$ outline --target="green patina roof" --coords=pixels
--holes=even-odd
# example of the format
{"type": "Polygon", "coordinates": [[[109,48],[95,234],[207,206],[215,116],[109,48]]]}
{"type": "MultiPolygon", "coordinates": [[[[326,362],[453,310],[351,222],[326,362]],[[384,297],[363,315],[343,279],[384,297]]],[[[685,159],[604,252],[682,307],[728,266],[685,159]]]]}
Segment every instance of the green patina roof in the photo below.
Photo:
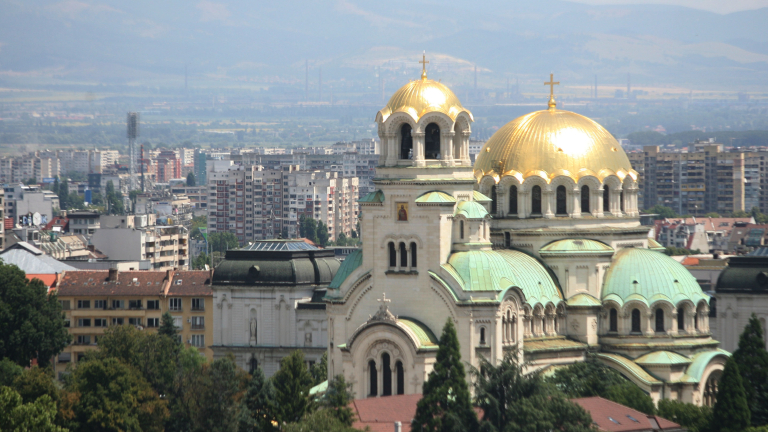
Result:
{"type": "Polygon", "coordinates": [[[583,293],[581,293],[573,296],[567,300],[567,306],[585,306],[587,307],[592,306],[601,306],[602,304],[600,301],[591,295],[583,293]]]}
{"type": "Polygon", "coordinates": [[[657,241],[655,239],[649,238],[648,241],[648,249],[656,251],[660,251],[662,252],[666,250],[667,249],[663,246],[657,241]]]}
{"type": "Polygon", "coordinates": [[[416,319],[405,317],[398,317],[397,322],[404,325],[415,334],[421,345],[421,348],[438,348],[438,340],[434,333],[424,324],[416,319]]]}
{"type": "Polygon", "coordinates": [[[460,201],[457,206],[453,216],[463,215],[466,219],[481,219],[486,217],[488,213],[484,206],[476,202],[460,201]]]}
{"type": "Polygon", "coordinates": [[[327,391],[328,387],[328,381],[326,380],[310,389],[309,393],[311,396],[324,394],[327,391]]]}
{"type": "Polygon", "coordinates": [[[565,254],[572,255],[613,255],[614,249],[606,244],[595,240],[587,239],[562,239],[550,243],[542,247],[539,251],[540,255],[544,256],[565,254]]]}
{"type": "Polygon", "coordinates": [[[535,258],[525,253],[514,250],[472,250],[452,253],[448,260],[442,267],[454,277],[461,285],[464,291],[493,291],[502,292],[512,287],[519,287],[524,294],[526,302],[532,306],[539,302],[543,304],[550,302],[557,304],[562,300],[562,295],[557,285],[545,267],[535,258]]]}
{"type": "Polygon", "coordinates": [[[358,203],[384,203],[385,199],[384,193],[380,190],[376,190],[375,192],[371,192],[361,199],[358,200],[358,203]]]}
{"type": "Polygon", "coordinates": [[[558,337],[539,339],[526,339],[523,345],[523,350],[527,353],[561,351],[584,350],[588,348],[588,344],[567,339],[563,336],[558,337]]]}
{"type": "Polygon", "coordinates": [[[490,202],[493,200],[492,199],[481,193],[477,191],[473,191],[473,201],[478,202],[490,202]]]}
{"type": "Polygon", "coordinates": [[[339,289],[344,280],[356,269],[362,264],[363,258],[362,249],[357,249],[350,253],[341,264],[334,277],[331,281],[328,288],[331,289],[339,289]]]}
{"type": "Polygon", "coordinates": [[[723,356],[730,357],[732,354],[719,348],[714,350],[703,351],[695,354],[691,357],[692,363],[686,370],[686,374],[681,381],[694,382],[701,382],[705,370],[708,364],[717,356],[723,356]]]}
{"type": "Polygon", "coordinates": [[[602,353],[596,353],[595,355],[604,363],[618,370],[625,375],[630,375],[647,385],[655,385],[662,384],[662,382],[648,373],[640,366],[631,360],[622,356],[616,354],[602,353]]]}
{"type": "Polygon", "coordinates": [[[690,364],[691,360],[686,357],[676,353],[668,351],[656,351],[644,355],[634,360],[634,362],[640,365],[679,365],[690,364]]]}
{"type": "Polygon", "coordinates": [[[602,293],[602,300],[614,300],[620,305],[632,300],[637,300],[649,306],[658,301],[666,301],[676,305],[685,300],[689,300],[696,304],[701,300],[708,301],[709,297],[704,294],[696,280],[686,268],[673,259],[663,254],[648,249],[624,248],[617,253],[605,276],[602,293]]]}
{"type": "Polygon", "coordinates": [[[415,201],[417,203],[431,203],[435,204],[442,203],[455,203],[456,199],[451,195],[445,192],[441,191],[429,191],[419,196],[415,201]]]}

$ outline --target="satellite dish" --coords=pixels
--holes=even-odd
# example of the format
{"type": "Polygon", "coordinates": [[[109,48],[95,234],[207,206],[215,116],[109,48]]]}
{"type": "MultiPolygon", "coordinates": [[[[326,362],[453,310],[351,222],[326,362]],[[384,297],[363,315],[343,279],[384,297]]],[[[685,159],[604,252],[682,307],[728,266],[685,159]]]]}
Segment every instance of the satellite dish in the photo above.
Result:
{"type": "Polygon", "coordinates": [[[41,214],[37,212],[35,212],[32,216],[32,224],[36,226],[39,226],[41,223],[42,217],[41,219],[41,214]]]}

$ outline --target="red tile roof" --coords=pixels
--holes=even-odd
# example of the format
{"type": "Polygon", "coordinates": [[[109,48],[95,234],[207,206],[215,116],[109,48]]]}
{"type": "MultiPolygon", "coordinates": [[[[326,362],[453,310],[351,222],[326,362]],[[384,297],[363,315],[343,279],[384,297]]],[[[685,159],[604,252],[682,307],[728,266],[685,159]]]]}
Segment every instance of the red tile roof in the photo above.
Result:
{"type": "Polygon", "coordinates": [[[687,266],[694,266],[699,265],[699,258],[691,257],[687,257],[683,260],[682,265],[687,266]]]}
{"type": "Polygon", "coordinates": [[[160,295],[165,291],[168,272],[164,271],[118,271],[116,281],[108,281],[110,270],[91,270],[89,271],[69,271],[65,272],[58,287],[58,296],[110,296],[114,295],[131,296],[160,295]]]}
{"type": "Polygon", "coordinates": [[[12,230],[14,227],[14,222],[13,218],[5,218],[3,222],[4,224],[4,229],[7,230],[12,230]]]}
{"type": "Polygon", "coordinates": [[[683,429],[677,424],[657,416],[649,416],[641,412],[609,400],[598,397],[572,399],[573,402],[579,405],[590,413],[594,422],[600,430],[612,432],[655,431],[682,431],[683,429]]]}
{"type": "Polygon", "coordinates": [[[400,395],[353,400],[352,407],[358,418],[353,427],[360,429],[365,429],[366,425],[373,432],[385,431],[390,432],[394,430],[394,424],[397,420],[401,422],[403,432],[410,432],[411,421],[415,417],[417,402],[422,398],[422,394],[412,394],[410,395],[400,395]]]}
{"type": "Polygon", "coordinates": [[[212,275],[212,271],[198,270],[200,271],[175,271],[173,275],[172,281],[167,294],[177,296],[212,296],[211,281],[212,275]]]}
{"type": "Polygon", "coordinates": [[[53,230],[53,227],[61,227],[62,231],[66,231],[69,223],[69,219],[65,217],[55,216],[52,220],[45,225],[44,230],[49,231],[53,230]]]}
{"type": "Polygon", "coordinates": [[[38,279],[42,281],[46,287],[50,287],[55,284],[57,278],[57,274],[33,274],[27,273],[26,277],[30,282],[34,279],[38,279]]]}

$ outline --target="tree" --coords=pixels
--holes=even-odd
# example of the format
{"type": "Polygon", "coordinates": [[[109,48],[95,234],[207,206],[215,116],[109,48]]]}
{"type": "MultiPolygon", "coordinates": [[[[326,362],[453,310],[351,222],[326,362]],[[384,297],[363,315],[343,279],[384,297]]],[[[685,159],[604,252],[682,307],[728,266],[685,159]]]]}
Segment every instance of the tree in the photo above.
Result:
{"type": "Polygon", "coordinates": [[[64,210],[68,209],[69,195],[69,187],[68,182],[66,179],[58,186],[58,190],[59,204],[61,209],[64,210]]]}
{"type": "Polygon", "coordinates": [[[7,358],[3,358],[0,362],[0,386],[6,386],[11,387],[13,384],[16,377],[22,374],[24,370],[23,368],[14,362],[7,358]]]}
{"type": "Polygon", "coordinates": [[[651,214],[655,214],[659,215],[654,218],[658,220],[668,218],[676,218],[680,216],[671,208],[667,206],[660,205],[656,205],[649,209],[644,210],[643,213],[651,214]]]}
{"type": "Polygon", "coordinates": [[[166,402],[161,400],[149,384],[136,369],[123,363],[114,357],[105,359],[91,359],[79,363],[72,374],[67,387],[69,391],[79,393],[80,397],[73,407],[75,419],[79,426],[78,431],[104,431],[115,432],[130,431],[159,432],[163,430],[163,423],[168,415],[166,402]]]}
{"type": "Polygon", "coordinates": [[[125,214],[123,199],[122,193],[116,189],[113,183],[110,179],[106,185],[105,194],[107,209],[108,214],[118,215],[125,214]]]}
{"type": "Polygon", "coordinates": [[[248,385],[246,393],[241,403],[240,410],[238,432],[263,432],[276,431],[279,429],[275,425],[277,421],[275,401],[275,389],[270,380],[265,379],[263,372],[259,366],[254,371],[248,385]]]}
{"type": "Polygon", "coordinates": [[[306,238],[315,243],[318,244],[317,233],[317,221],[312,218],[302,216],[300,222],[300,236],[306,238]]]}
{"type": "Polygon", "coordinates": [[[313,385],[317,385],[327,380],[327,352],[324,352],[321,358],[320,362],[312,365],[310,372],[313,378],[313,385]]]}
{"type": "Polygon", "coordinates": [[[192,261],[192,269],[198,270],[205,269],[205,265],[212,266],[211,260],[211,256],[205,253],[199,253],[192,261]]]}
{"type": "Polygon", "coordinates": [[[278,418],[281,422],[294,422],[300,420],[304,415],[313,410],[313,402],[309,396],[309,392],[313,383],[312,377],[307,368],[303,353],[297,349],[290,355],[282,360],[281,366],[273,378],[276,396],[275,400],[277,408],[278,418]]]}
{"type": "Polygon", "coordinates": [[[239,243],[236,236],[230,232],[216,232],[208,235],[208,239],[210,248],[212,252],[217,251],[223,253],[230,249],[235,249],[239,247],[239,243]]]}
{"type": "Polygon", "coordinates": [[[344,424],[329,410],[322,409],[308,414],[301,421],[294,423],[286,424],[283,430],[286,432],[326,432],[330,431],[337,432],[360,432],[360,431],[344,424]]]}
{"type": "Polygon", "coordinates": [[[471,403],[471,399],[465,377],[465,370],[461,358],[460,348],[455,328],[452,319],[448,318],[441,335],[433,371],[429,375],[428,379],[423,385],[423,398],[418,402],[415,416],[412,422],[412,430],[419,431],[446,431],[451,430],[476,431],[478,426],[477,417],[471,403]]]}
{"type": "Polygon", "coordinates": [[[173,318],[169,311],[163,313],[161,320],[161,325],[158,330],[158,334],[164,335],[175,339],[177,338],[178,330],[174,323],[173,318]]]}
{"type": "Polygon", "coordinates": [[[765,348],[764,335],[762,326],[756,315],[753,313],[739,339],[738,349],[733,354],[733,359],[738,366],[744,387],[746,398],[749,403],[751,414],[751,424],[755,426],[768,425],[768,353],[765,348]]]}
{"type": "Polygon", "coordinates": [[[56,405],[47,394],[32,402],[23,403],[22,398],[19,394],[9,387],[0,387],[0,388],[0,431],[17,432],[67,432],[69,430],[56,425],[54,421],[56,414],[56,405]]]}
{"type": "Polygon", "coordinates": [[[345,233],[341,232],[337,237],[336,244],[338,246],[346,246],[348,242],[348,239],[345,233]]]}
{"type": "Polygon", "coordinates": [[[318,221],[317,226],[317,241],[316,243],[323,247],[327,245],[329,239],[328,228],[326,224],[321,221],[318,221]]]}
{"type": "Polygon", "coordinates": [[[676,400],[665,399],[661,399],[658,403],[657,415],[661,417],[677,423],[686,428],[691,432],[706,432],[712,419],[712,408],[705,406],[698,406],[691,403],[687,403],[676,400]]]}
{"type": "Polygon", "coordinates": [[[195,176],[193,172],[189,172],[186,178],[186,185],[189,187],[195,187],[196,185],[196,181],[195,176]]]}
{"type": "Polygon", "coordinates": [[[27,280],[24,272],[14,265],[0,264],[0,335],[0,358],[7,358],[21,366],[28,366],[32,358],[37,358],[39,364],[44,367],[50,364],[50,359],[70,343],[71,337],[66,329],[61,307],[55,293],[49,295],[45,286],[39,279],[27,280]]]}
{"type": "Polygon", "coordinates": [[[210,364],[206,364],[185,390],[186,397],[193,431],[208,432],[236,432],[239,420],[238,411],[240,406],[239,401],[246,386],[248,375],[237,367],[231,357],[225,357],[217,360],[210,364]]]}
{"type": "Polygon", "coordinates": [[[592,419],[589,413],[578,405],[568,400],[561,394],[549,395],[538,394],[528,398],[523,398],[518,400],[509,407],[509,422],[503,430],[507,432],[552,431],[584,432],[597,430],[592,426],[592,419]]]}
{"type": "Polygon", "coordinates": [[[354,413],[349,406],[353,399],[353,395],[351,391],[351,385],[346,382],[344,375],[340,374],[328,382],[328,387],[322,403],[324,407],[330,411],[341,423],[347,426],[351,426],[354,421],[354,413]]]}
{"type": "Polygon", "coordinates": [[[750,426],[750,411],[738,365],[732,356],[726,363],[718,388],[717,400],[714,406],[710,430],[721,432],[740,432],[750,426]]]}

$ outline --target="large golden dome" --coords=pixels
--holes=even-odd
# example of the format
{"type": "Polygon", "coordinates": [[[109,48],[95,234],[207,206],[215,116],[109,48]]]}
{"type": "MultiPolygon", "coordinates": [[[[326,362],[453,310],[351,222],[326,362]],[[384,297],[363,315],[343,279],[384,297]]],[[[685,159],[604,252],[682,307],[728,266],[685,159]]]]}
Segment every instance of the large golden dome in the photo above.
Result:
{"type": "Polygon", "coordinates": [[[425,114],[429,112],[440,112],[445,114],[455,121],[457,115],[463,111],[467,112],[471,118],[471,113],[465,110],[456,96],[448,87],[439,82],[428,79],[424,71],[421,79],[409,82],[394,93],[386,105],[379,113],[382,117],[381,121],[385,121],[391,115],[398,112],[404,112],[408,114],[417,122],[425,114]]]}
{"type": "Polygon", "coordinates": [[[507,175],[516,176],[521,183],[526,177],[539,176],[549,182],[556,176],[565,175],[577,180],[586,175],[593,175],[601,180],[610,175],[616,175],[622,180],[629,174],[634,180],[638,175],[632,168],[627,156],[615,138],[604,128],[596,122],[586,117],[569,111],[558,110],[553,107],[547,110],[537,111],[520,117],[508,123],[498,130],[486,143],[477,157],[474,167],[475,176],[479,179],[485,175],[491,175],[498,178],[507,175]]]}

